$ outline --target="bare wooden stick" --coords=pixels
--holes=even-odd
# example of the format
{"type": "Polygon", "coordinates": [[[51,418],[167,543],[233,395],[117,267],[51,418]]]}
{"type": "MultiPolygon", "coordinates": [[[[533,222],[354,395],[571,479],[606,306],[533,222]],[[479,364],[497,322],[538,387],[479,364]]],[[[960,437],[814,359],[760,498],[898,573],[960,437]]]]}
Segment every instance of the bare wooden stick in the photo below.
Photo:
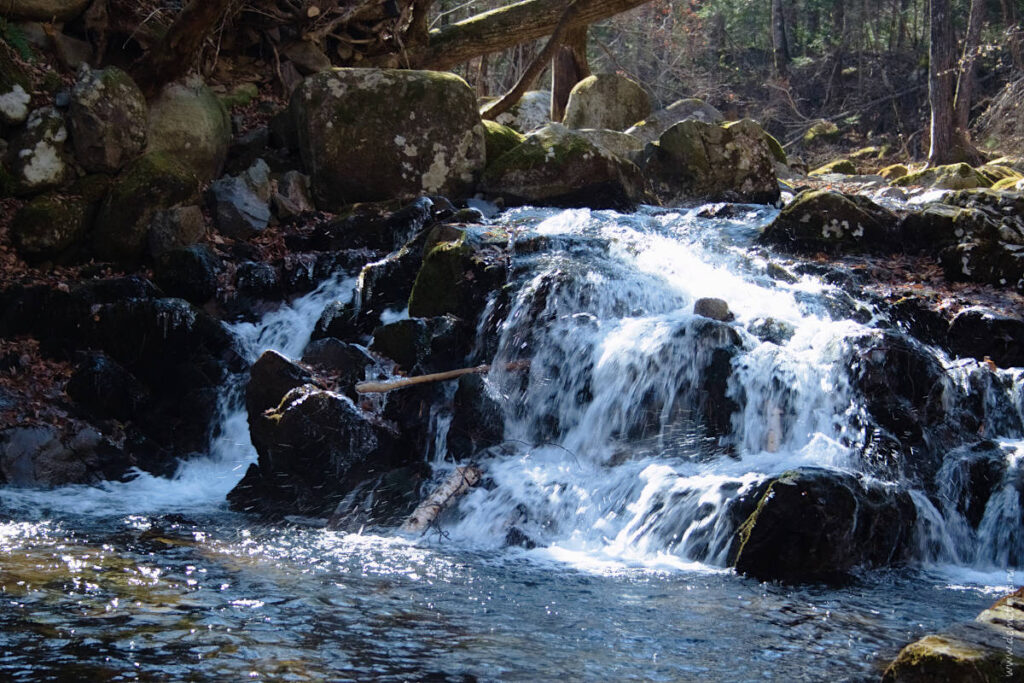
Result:
{"type": "Polygon", "coordinates": [[[410,533],[421,532],[425,529],[446,509],[459,497],[465,494],[471,488],[478,484],[482,477],[482,470],[474,465],[458,466],[453,473],[419,505],[401,527],[401,531],[410,533]]]}
{"type": "MultiPolygon", "coordinates": [[[[415,385],[453,379],[469,374],[485,374],[491,370],[491,366],[486,364],[478,366],[442,372],[385,381],[368,381],[357,383],[355,387],[356,391],[361,394],[372,393],[385,393],[393,390],[415,385]]],[[[509,371],[523,369],[529,367],[529,360],[523,360],[506,363],[504,369],[509,371]]]]}

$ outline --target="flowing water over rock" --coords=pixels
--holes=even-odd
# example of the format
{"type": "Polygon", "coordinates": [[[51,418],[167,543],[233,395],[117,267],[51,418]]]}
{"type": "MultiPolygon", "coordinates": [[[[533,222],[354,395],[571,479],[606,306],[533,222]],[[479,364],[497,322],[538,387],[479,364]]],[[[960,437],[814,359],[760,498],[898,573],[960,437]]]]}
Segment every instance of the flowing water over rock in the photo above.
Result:
{"type": "MultiPolygon", "coordinates": [[[[707,210],[608,212],[515,209],[497,219],[513,233],[510,285],[487,304],[471,362],[494,362],[485,387],[501,408],[505,423],[504,442],[474,455],[486,479],[422,537],[263,526],[225,510],[224,497],[254,459],[238,385],[224,388],[223,421],[208,458],[185,464],[174,481],[142,474],[135,481],[53,491],[0,490],[0,672],[14,680],[482,679],[818,680],[870,678],[903,645],[925,631],[972,615],[1015,581],[1014,570],[1023,561],[1019,457],[1024,453],[1021,372],[958,359],[921,345],[871,301],[772,261],[753,244],[774,211],[762,207],[733,207],[727,219],[707,210]],[[857,573],[840,586],[762,584],[726,569],[737,553],[736,532],[772,481],[853,493],[903,515],[891,522],[905,568],[857,573]],[[693,314],[700,297],[724,298],[733,314],[730,322],[693,314]],[[528,370],[501,370],[505,362],[529,359],[528,370]]],[[[357,282],[343,275],[258,322],[233,327],[250,360],[269,347],[299,358],[324,305],[347,299],[357,282]]],[[[432,421],[435,446],[425,453],[439,482],[456,466],[445,445],[457,423],[440,408],[432,421]]],[[[876,563],[877,553],[865,551],[860,563],[876,563]]]]}

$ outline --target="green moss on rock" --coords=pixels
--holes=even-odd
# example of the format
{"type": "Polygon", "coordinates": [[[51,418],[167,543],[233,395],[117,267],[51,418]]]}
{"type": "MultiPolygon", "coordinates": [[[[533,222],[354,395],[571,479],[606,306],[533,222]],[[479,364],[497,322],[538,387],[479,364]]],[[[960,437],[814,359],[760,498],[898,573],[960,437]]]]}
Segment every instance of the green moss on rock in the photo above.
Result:
{"type": "Polygon", "coordinates": [[[89,228],[94,213],[92,205],[85,197],[52,193],[37,197],[25,205],[18,211],[12,224],[12,239],[18,251],[26,261],[33,262],[56,259],[83,239],[89,228]]]}
{"type": "Polygon", "coordinates": [[[657,144],[648,148],[644,173],[659,196],[665,203],[679,203],[693,200],[774,203],[780,195],[775,169],[775,163],[764,137],[764,131],[756,122],[746,119],[722,125],[712,125],[691,119],[675,124],[662,135],[657,144]]]}
{"type": "Polygon", "coordinates": [[[126,263],[136,263],[142,256],[153,215],[158,211],[178,205],[198,201],[200,184],[196,176],[171,155],[163,153],[149,153],[128,165],[114,181],[98,216],[94,244],[96,255],[103,259],[126,263]]]}
{"type": "Polygon", "coordinates": [[[898,186],[921,186],[930,188],[955,190],[977,188],[986,188],[992,186],[992,181],[966,163],[960,163],[930,168],[908,174],[893,181],[892,184],[898,186]]]}
{"type": "Polygon", "coordinates": [[[815,176],[830,174],[836,174],[853,175],[857,173],[857,169],[854,163],[848,159],[837,159],[822,166],[810,171],[808,175],[815,176]]]}
{"type": "Polygon", "coordinates": [[[883,168],[879,171],[879,175],[885,179],[891,181],[904,177],[910,172],[907,166],[903,164],[893,164],[883,168]]]}
{"type": "MultiPolygon", "coordinates": [[[[428,243],[436,245],[428,250],[416,278],[409,300],[409,314],[414,317],[431,317],[451,314],[468,321],[475,320],[483,308],[490,293],[504,283],[507,265],[502,255],[485,242],[481,242],[469,231],[459,230],[457,238],[439,242],[428,237],[428,243]]],[[[453,234],[450,227],[445,229],[444,237],[451,238],[453,234]]]]}
{"type": "Polygon", "coordinates": [[[646,199],[643,176],[635,165],[595,145],[583,135],[558,124],[551,124],[525,137],[524,141],[489,165],[480,184],[486,192],[504,197],[507,203],[523,204],[528,203],[558,206],[580,206],[621,209],[632,207],[637,202],[646,199]]]}
{"type": "Polygon", "coordinates": [[[524,141],[526,137],[511,127],[490,120],[484,120],[485,133],[486,158],[489,164],[524,141]]]}
{"type": "Polygon", "coordinates": [[[772,156],[775,161],[784,164],[788,164],[788,159],[784,149],[778,139],[766,131],[765,130],[764,135],[765,141],[772,156]]]}
{"type": "Polygon", "coordinates": [[[802,137],[802,141],[804,145],[812,145],[824,142],[834,142],[838,140],[840,136],[840,131],[838,127],[835,123],[824,120],[819,120],[812,125],[802,137]]]}
{"type": "Polygon", "coordinates": [[[300,154],[311,176],[317,206],[334,209],[349,203],[419,196],[423,194],[467,195],[485,163],[485,130],[477,110],[474,92],[461,78],[447,72],[375,69],[337,69],[312,75],[296,89],[289,108],[297,128],[300,154]]]}
{"type": "Polygon", "coordinates": [[[762,233],[761,241],[799,252],[876,252],[896,248],[898,241],[896,232],[897,216],[865,197],[826,190],[808,190],[799,194],[762,233]]]}

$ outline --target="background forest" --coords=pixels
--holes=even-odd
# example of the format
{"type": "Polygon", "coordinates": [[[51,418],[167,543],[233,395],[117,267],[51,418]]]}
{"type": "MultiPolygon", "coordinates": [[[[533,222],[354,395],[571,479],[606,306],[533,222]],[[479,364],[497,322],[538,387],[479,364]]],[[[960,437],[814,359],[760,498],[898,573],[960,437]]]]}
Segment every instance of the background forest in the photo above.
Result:
{"type": "MultiPolygon", "coordinates": [[[[799,140],[817,119],[828,119],[841,127],[849,145],[871,144],[881,135],[903,155],[919,158],[927,156],[929,15],[927,0],[860,0],[852,3],[829,0],[656,0],[590,27],[588,56],[593,72],[616,71],[639,81],[651,94],[656,108],[686,97],[698,97],[721,109],[730,118],[753,116],[785,143],[799,140]],[[772,28],[782,38],[781,61],[777,60],[772,28]]],[[[986,22],[976,60],[976,83],[971,120],[977,122],[974,139],[981,148],[1020,151],[1022,129],[1018,129],[1012,110],[1020,99],[1024,55],[1023,2],[1002,0],[985,2],[986,22]],[[1004,102],[986,118],[982,116],[1002,92],[1004,102]]],[[[496,95],[509,88],[545,41],[536,41],[456,68],[481,94],[496,95]]],[[[449,0],[439,3],[436,23],[454,22],[501,3],[496,0],[465,3],[449,0]]],[[[967,28],[970,1],[952,2],[952,21],[958,44],[967,28]]],[[[548,73],[538,78],[537,87],[549,87],[548,73]]]]}

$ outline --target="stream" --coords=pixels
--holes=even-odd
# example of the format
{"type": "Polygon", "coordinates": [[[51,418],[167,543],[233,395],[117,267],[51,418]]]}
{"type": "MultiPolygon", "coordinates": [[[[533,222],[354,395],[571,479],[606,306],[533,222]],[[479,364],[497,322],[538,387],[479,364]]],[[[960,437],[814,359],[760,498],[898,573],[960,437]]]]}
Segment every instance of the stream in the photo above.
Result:
{"type": "MultiPolygon", "coordinates": [[[[544,246],[515,250],[504,300],[494,297],[480,320],[475,362],[531,361],[526,372],[494,370],[486,381],[505,418],[505,442],[475,456],[487,478],[422,537],[375,529],[346,534],[298,524],[270,526],[226,509],[225,497],[255,459],[238,382],[223,388],[220,424],[207,457],[184,463],[173,480],[142,474],[128,482],[47,491],[0,488],[0,679],[17,681],[64,680],[558,680],[873,681],[902,646],[929,631],[972,617],[1022,580],[1014,572],[1024,559],[1018,467],[1024,448],[1024,375],[925,350],[942,368],[947,394],[978,398],[1005,473],[973,525],[957,507],[967,485],[958,449],[944,455],[930,492],[906,475],[878,468],[871,422],[850,378],[851,359],[871,351],[870,340],[897,327],[873,304],[795,267],[783,275],[754,239],[776,211],[755,205],[668,210],[648,208],[633,213],[517,208],[493,218],[518,242],[544,246]],[[917,509],[916,552],[907,568],[858,571],[846,584],[797,586],[758,582],[725,568],[735,524],[727,514],[730,499],[764,479],[803,466],[861,474],[909,490],[917,509]],[[701,297],[724,298],[736,320],[714,327],[692,309],[701,297]],[[512,528],[536,548],[508,547],[512,528]]],[[[323,308],[357,288],[356,273],[341,273],[315,291],[253,322],[230,326],[251,361],[271,347],[298,359],[323,308]]],[[[434,421],[435,447],[425,454],[439,482],[456,466],[444,447],[451,418],[441,410],[434,421]]],[[[389,310],[388,321],[408,314],[389,310]]]]}

